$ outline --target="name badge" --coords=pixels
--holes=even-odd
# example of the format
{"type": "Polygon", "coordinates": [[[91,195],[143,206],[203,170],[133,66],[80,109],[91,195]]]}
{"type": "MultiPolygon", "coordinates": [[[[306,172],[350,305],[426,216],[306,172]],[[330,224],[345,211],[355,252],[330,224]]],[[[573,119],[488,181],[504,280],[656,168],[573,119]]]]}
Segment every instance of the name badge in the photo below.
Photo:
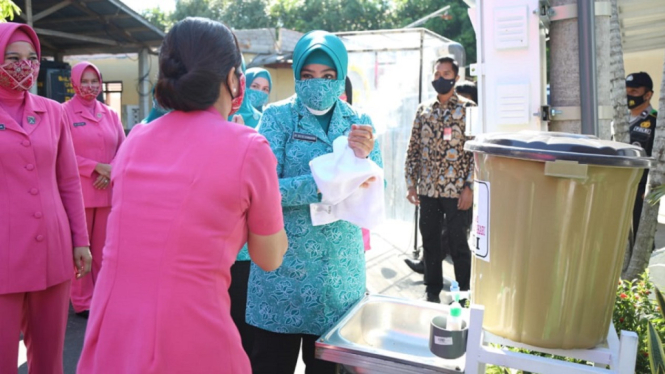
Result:
{"type": "Polygon", "coordinates": [[[5,128],[6,128],[4,124],[0,124],[0,130],[5,130],[5,128]]]}
{"type": "Polygon", "coordinates": [[[648,128],[638,127],[637,126],[633,128],[633,132],[636,132],[645,134],[650,135],[652,131],[652,130],[648,128]]]}
{"type": "Polygon", "coordinates": [[[76,127],[85,126],[86,124],[86,122],[76,122],[78,123],[74,123],[73,126],[76,127]]]}
{"type": "Polygon", "coordinates": [[[448,127],[444,128],[444,140],[449,141],[453,140],[452,139],[452,128],[448,127]]]}
{"type": "Polygon", "coordinates": [[[300,140],[315,143],[317,140],[316,136],[309,134],[297,133],[293,133],[293,138],[296,140],[300,140]]]}

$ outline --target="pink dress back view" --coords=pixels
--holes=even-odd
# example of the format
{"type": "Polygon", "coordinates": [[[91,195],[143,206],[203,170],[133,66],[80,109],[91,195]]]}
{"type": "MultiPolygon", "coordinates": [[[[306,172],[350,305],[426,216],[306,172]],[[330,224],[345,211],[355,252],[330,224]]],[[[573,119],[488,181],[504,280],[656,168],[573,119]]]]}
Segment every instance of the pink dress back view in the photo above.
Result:
{"type": "Polygon", "coordinates": [[[239,334],[230,316],[230,269],[249,232],[260,235],[272,235],[284,228],[275,158],[266,140],[251,128],[225,121],[214,109],[194,112],[173,112],[151,123],[134,128],[116,157],[112,173],[113,197],[103,255],[104,266],[98,278],[78,373],[142,373],[206,373],[251,374],[250,363],[242,347],[239,334]]]}

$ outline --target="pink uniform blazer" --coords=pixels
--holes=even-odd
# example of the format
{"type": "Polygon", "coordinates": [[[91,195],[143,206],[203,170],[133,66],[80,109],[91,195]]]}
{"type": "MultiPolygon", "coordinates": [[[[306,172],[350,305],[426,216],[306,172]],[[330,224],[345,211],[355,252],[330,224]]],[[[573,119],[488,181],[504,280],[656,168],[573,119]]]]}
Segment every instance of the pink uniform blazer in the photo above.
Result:
{"type": "Polygon", "coordinates": [[[277,162],[265,138],[246,126],[228,122],[214,108],[204,111],[172,112],[148,124],[135,127],[117,155],[112,175],[114,193],[104,252],[104,263],[95,287],[85,341],[78,367],[78,374],[93,374],[110,372],[152,374],[206,373],[251,374],[250,363],[242,347],[239,334],[231,317],[228,289],[231,281],[230,269],[247,238],[248,231],[260,235],[272,235],[283,229],[283,216],[276,168],[277,162]]]}
{"type": "Polygon", "coordinates": [[[101,103],[95,102],[94,115],[75,98],[63,104],[68,124],[71,131],[82,187],[85,208],[100,207],[106,207],[111,205],[111,187],[104,189],[97,189],[92,186],[99,175],[94,169],[98,163],[111,164],[121,144],[125,138],[125,133],[118,115],[114,110],[101,103]]]}
{"type": "Polygon", "coordinates": [[[64,114],[60,104],[49,99],[26,93],[22,127],[0,107],[0,294],[42,290],[70,279],[74,273],[73,260],[73,246],[88,246],[88,239],[80,181],[70,132],[64,120],[64,114]]]}

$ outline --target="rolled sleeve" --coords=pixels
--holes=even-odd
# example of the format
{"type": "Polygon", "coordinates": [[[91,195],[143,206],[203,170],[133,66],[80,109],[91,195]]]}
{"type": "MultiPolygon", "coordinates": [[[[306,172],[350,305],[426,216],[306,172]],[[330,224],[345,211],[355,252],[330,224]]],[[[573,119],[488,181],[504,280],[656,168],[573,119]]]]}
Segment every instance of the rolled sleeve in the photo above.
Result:
{"type": "Polygon", "coordinates": [[[248,149],[243,166],[243,175],[246,179],[246,188],[249,205],[247,213],[247,224],[250,232],[257,235],[272,235],[280,231],[284,226],[279,184],[276,172],[277,161],[264,137],[258,135],[248,149]]]}

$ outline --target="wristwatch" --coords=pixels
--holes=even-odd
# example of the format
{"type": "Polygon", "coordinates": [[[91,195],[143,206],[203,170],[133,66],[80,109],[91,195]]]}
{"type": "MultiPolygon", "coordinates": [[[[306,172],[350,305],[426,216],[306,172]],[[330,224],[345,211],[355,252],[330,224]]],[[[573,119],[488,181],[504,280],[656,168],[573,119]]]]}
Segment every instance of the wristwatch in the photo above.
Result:
{"type": "Polygon", "coordinates": [[[473,191],[473,182],[465,182],[464,185],[464,187],[468,187],[469,189],[473,191]]]}

